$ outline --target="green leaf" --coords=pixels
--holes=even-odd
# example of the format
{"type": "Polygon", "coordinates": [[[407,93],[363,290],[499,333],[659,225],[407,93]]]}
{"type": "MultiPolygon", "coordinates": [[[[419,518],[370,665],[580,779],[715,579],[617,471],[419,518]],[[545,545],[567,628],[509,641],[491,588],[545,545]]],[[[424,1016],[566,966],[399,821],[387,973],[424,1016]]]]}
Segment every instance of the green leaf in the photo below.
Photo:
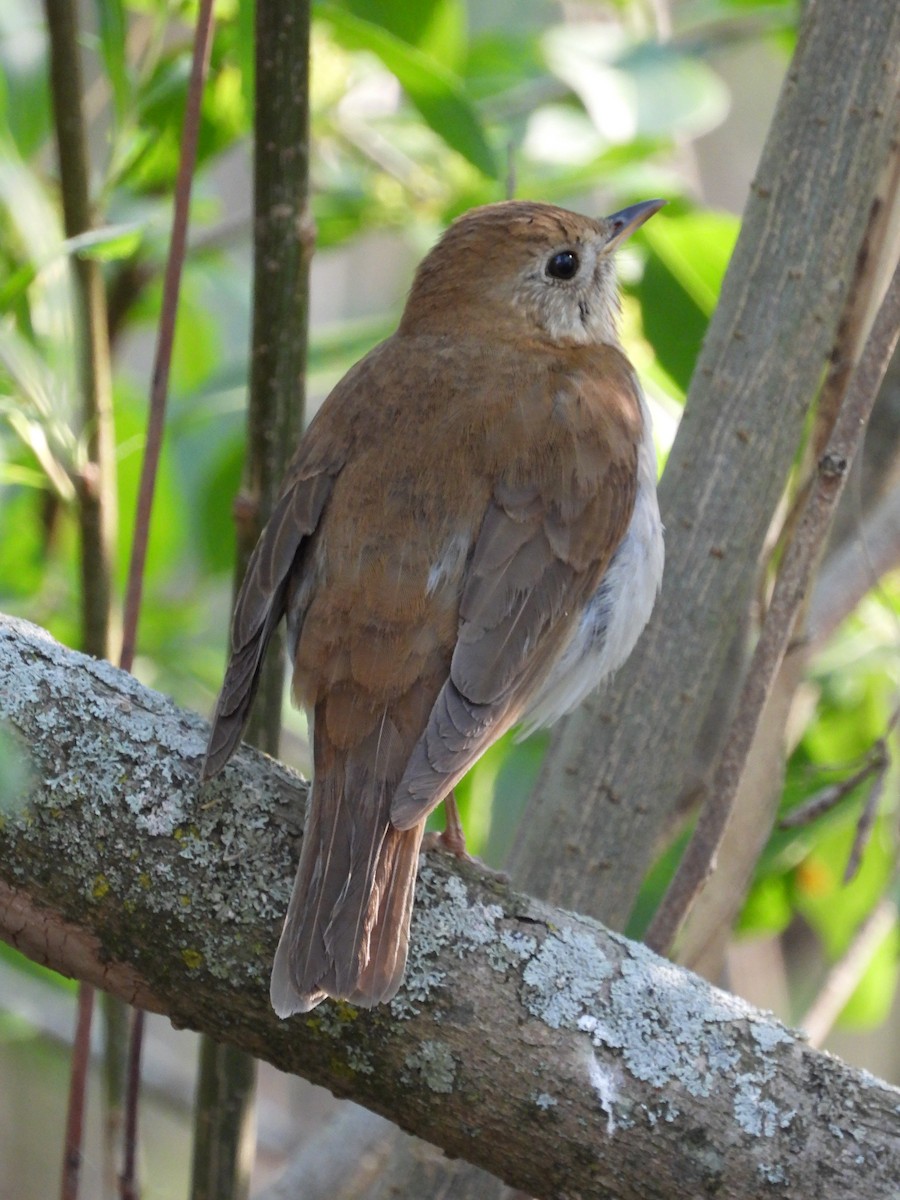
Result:
{"type": "MultiPolygon", "coordinates": [[[[533,35],[509,30],[502,33],[490,32],[473,39],[469,47],[466,66],[466,84],[468,93],[477,98],[499,95],[531,85],[542,99],[547,99],[548,85],[545,65],[537,39],[533,35]]],[[[554,87],[551,94],[562,89],[554,87]]],[[[528,113],[534,109],[528,104],[528,113]]]]}
{"type": "Polygon", "coordinates": [[[255,22],[256,0],[239,0],[237,14],[237,24],[235,52],[241,74],[241,85],[245,109],[248,114],[253,111],[255,92],[255,22]]]}
{"type": "Polygon", "coordinates": [[[6,966],[10,966],[25,976],[41,980],[57,991],[74,994],[78,986],[77,980],[66,978],[49,968],[42,966],[26,956],[20,951],[5,943],[0,943],[0,959],[6,966]]]}
{"type": "Polygon", "coordinates": [[[10,274],[0,286],[0,312],[8,312],[28,290],[42,271],[67,254],[80,255],[100,261],[114,261],[129,257],[134,254],[140,245],[145,227],[143,223],[134,222],[91,230],[70,239],[60,240],[56,246],[38,260],[29,261],[10,274]]]}
{"type": "Polygon", "coordinates": [[[723,276],[737,237],[739,223],[736,218],[720,213],[687,212],[682,214],[660,213],[642,229],[643,240],[650,250],[642,278],[636,289],[642,308],[644,329],[661,365],[683,391],[687,389],[709,320],[717,302],[723,276]]]}
{"type": "MultiPolygon", "coordinates": [[[[162,603],[159,596],[160,583],[177,573],[186,538],[185,511],[190,512],[190,499],[184,496],[179,472],[173,461],[172,447],[168,443],[163,450],[157,477],[149,536],[146,575],[146,595],[142,616],[142,653],[146,653],[147,618],[160,616],[153,609],[162,603]]],[[[119,583],[123,584],[130,555],[142,457],[140,450],[146,434],[146,398],[140,393],[127,394],[127,390],[120,386],[117,407],[117,433],[120,446],[129,448],[120,451],[118,461],[118,483],[121,519],[119,524],[116,560],[119,583]]]]}
{"type": "Polygon", "coordinates": [[[0,0],[0,126],[6,125],[19,153],[28,158],[39,151],[51,133],[51,112],[46,55],[46,37],[40,13],[42,6],[17,0],[0,0]]]}
{"type": "MultiPolygon", "coordinates": [[[[550,732],[542,729],[520,743],[516,741],[514,733],[497,771],[491,808],[489,837],[484,848],[486,860],[500,867],[507,859],[528,799],[534,787],[550,741],[550,732]]],[[[508,744],[501,739],[500,746],[508,744]]]]}
{"type": "Polygon", "coordinates": [[[891,1010],[897,985],[900,953],[900,929],[895,918],[894,923],[880,942],[846,1005],[842,1011],[837,1023],[840,1028],[869,1029],[879,1026],[886,1020],[891,1010]]]}
{"type": "Polygon", "coordinates": [[[784,875],[768,875],[757,880],[750,889],[737,925],[737,932],[744,936],[769,936],[782,932],[790,924],[793,914],[788,883],[784,875]]]}
{"type": "Polygon", "coordinates": [[[376,55],[387,69],[395,75],[411,101],[434,132],[484,174],[494,179],[500,176],[495,154],[488,142],[480,120],[459,79],[436,60],[371,22],[360,19],[332,4],[315,5],[315,14],[329,23],[335,37],[342,45],[351,50],[366,50],[376,55]]]}
{"type": "Polygon", "coordinates": [[[377,344],[389,336],[397,326],[400,312],[390,312],[369,318],[342,321],[333,327],[317,330],[311,334],[308,355],[307,368],[310,378],[319,377],[328,381],[328,387],[333,386],[342,375],[377,344]]]}
{"type": "Polygon", "coordinates": [[[0,204],[7,212],[23,255],[39,263],[46,261],[56,252],[62,239],[62,224],[57,210],[38,176],[22,159],[8,137],[0,132],[0,204]]]}
{"type": "Polygon", "coordinates": [[[470,853],[483,856],[490,864],[499,866],[505,860],[526,801],[535,781],[549,741],[549,733],[539,733],[521,743],[516,743],[514,732],[510,732],[489,748],[457,786],[455,791],[470,853]]]}
{"type": "Polygon", "coordinates": [[[882,897],[893,875],[896,855],[893,834],[894,815],[883,815],[877,819],[871,838],[856,876],[846,885],[843,880],[858,813],[858,808],[847,810],[843,821],[832,825],[818,840],[792,876],[793,896],[795,906],[821,938],[827,954],[834,960],[845,951],[860,924],[882,897]]]}
{"type": "Polygon", "coordinates": [[[617,68],[630,79],[635,99],[636,133],[643,137],[673,136],[676,132],[682,136],[698,137],[719,126],[726,117],[729,106],[728,89],[707,62],[673,51],[671,46],[649,41],[641,43],[617,60],[617,68]]]}
{"type": "Polygon", "coordinates": [[[466,48],[466,14],[464,5],[458,0],[417,0],[416,4],[405,0],[344,0],[336,6],[416,47],[451,70],[458,70],[463,62],[466,48]]]}
{"type": "Polygon", "coordinates": [[[15,306],[34,281],[38,272],[37,266],[33,262],[29,262],[12,272],[0,286],[0,313],[7,313],[15,306]]]}
{"type": "Polygon", "coordinates": [[[685,829],[663,851],[648,872],[643,882],[633,909],[626,924],[625,935],[634,940],[642,940],[657,909],[672,879],[686,848],[692,829],[685,829]]]}
{"type": "Polygon", "coordinates": [[[674,50],[670,44],[630,43],[620,28],[600,24],[559,26],[549,31],[542,40],[549,68],[576,93],[602,136],[614,145],[640,137],[698,136],[720,125],[728,110],[728,91],[714,71],[705,63],[674,50]]]}
{"type": "MultiPolygon", "coordinates": [[[[9,485],[16,485],[26,488],[42,491],[46,489],[46,476],[39,471],[22,464],[5,462],[0,462],[0,484],[9,485]]],[[[5,533],[2,541],[6,542],[9,534],[5,533]]]]}
{"type": "Polygon", "coordinates": [[[115,261],[130,257],[136,252],[142,241],[145,225],[141,222],[132,222],[93,229],[69,239],[61,243],[62,250],[71,254],[102,261],[115,261]]]}
{"type": "MultiPolygon", "coordinates": [[[[179,45],[171,50],[155,65],[150,78],[140,91],[137,99],[134,127],[120,141],[110,177],[113,184],[125,183],[136,190],[153,192],[172,187],[177,171],[191,62],[188,45],[179,45]]],[[[234,26],[217,27],[207,82],[203,93],[197,153],[197,169],[233,144],[248,128],[249,112],[245,99],[243,73],[231,59],[237,55],[232,46],[238,39],[234,26]]]]}
{"type": "Polygon", "coordinates": [[[28,449],[45,472],[50,485],[65,502],[74,500],[74,487],[70,473],[77,468],[79,450],[76,436],[70,425],[71,388],[51,369],[44,356],[18,330],[11,321],[0,322],[0,370],[6,373],[10,397],[0,394],[0,418],[4,418],[22,444],[28,449]]]}
{"type": "Polygon", "coordinates": [[[199,494],[199,545],[207,568],[214,573],[233,571],[235,554],[234,525],[232,515],[233,503],[239,489],[246,449],[240,436],[218,447],[219,453],[199,494]]]}
{"type": "Polygon", "coordinates": [[[739,232],[740,222],[736,217],[726,213],[697,211],[680,214],[661,213],[643,228],[646,240],[653,251],[665,264],[695,305],[707,319],[711,316],[717,302],[723,278],[739,232]]]}
{"type": "Polygon", "coordinates": [[[112,93],[115,112],[120,121],[126,114],[130,101],[130,87],[126,58],[126,23],[122,0],[95,0],[101,51],[112,93]]]}

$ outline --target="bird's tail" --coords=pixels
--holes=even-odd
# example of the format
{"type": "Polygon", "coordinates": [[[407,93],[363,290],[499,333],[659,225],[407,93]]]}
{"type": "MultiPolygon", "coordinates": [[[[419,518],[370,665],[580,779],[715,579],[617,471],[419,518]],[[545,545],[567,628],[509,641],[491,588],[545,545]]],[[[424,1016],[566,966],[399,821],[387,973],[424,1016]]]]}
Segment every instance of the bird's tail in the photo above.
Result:
{"type": "Polygon", "coordinates": [[[398,762],[395,754],[384,755],[385,739],[393,740],[383,726],[358,746],[338,756],[328,744],[317,715],[315,733],[315,774],[298,869],[272,972],[270,1001],[279,1017],[308,1011],[326,997],[342,998],[365,1008],[391,999],[404,976],[416,875],[424,822],[402,832],[390,823],[390,803],[403,764],[394,765],[387,778],[379,778],[378,767],[387,758],[398,762]]]}

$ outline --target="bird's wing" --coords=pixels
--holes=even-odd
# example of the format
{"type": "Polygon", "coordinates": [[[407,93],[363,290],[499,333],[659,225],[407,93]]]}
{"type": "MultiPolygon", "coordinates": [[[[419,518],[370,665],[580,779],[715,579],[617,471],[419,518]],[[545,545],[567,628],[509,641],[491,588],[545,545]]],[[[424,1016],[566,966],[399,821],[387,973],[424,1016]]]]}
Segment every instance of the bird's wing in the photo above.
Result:
{"type": "Polygon", "coordinates": [[[232,627],[232,647],[230,659],[215,711],[203,769],[203,779],[211,777],[223,767],[240,740],[258,684],[260,668],[268,644],[285,611],[285,599],[290,579],[309,538],[315,531],[331,491],[336,470],[321,465],[305,466],[304,460],[294,461],[274,510],[252,554],[235,606],[232,627]]]}
{"type": "Polygon", "coordinates": [[[437,805],[490,744],[518,720],[575,629],[582,607],[596,588],[627,528],[634,506],[637,471],[637,449],[642,430],[638,395],[631,370],[584,379],[569,394],[558,397],[561,410],[549,433],[495,485],[472,554],[462,590],[457,639],[449,671],[392,802],[391,821],[399,829],[410,828],[437,805]]]}

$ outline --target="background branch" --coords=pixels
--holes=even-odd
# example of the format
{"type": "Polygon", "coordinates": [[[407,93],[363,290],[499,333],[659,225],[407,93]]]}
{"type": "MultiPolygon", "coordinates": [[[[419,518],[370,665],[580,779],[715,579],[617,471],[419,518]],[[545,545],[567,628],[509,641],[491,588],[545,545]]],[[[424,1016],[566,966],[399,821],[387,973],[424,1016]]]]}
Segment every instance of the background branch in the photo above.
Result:
{"type": "Polygon", "coordinates": [[[677,960],[715,982],[722,981],[731,931],[745,900],[783,794],[786,758],[794,751],[801,724],[795,717],[798,692],[814,656],[886,571],[900,559],[900,492],[893,482],[897,469],[897,414],[900,396],[900,358],[896,350],[866,430],[865,451],[854,460],[833,524],[825,559],[816,576],[804,625],[798,624],[791,652],[785,657],[750,750],[730,819],[717,855],[717,869],[708,880],[678,938],[677,960]]]}
{"type": "MultiPolygon", "coordinates": [[[[235,588],[239,586],[257,539],[272,510],[288,460],[299,439],[304,419],[308,329],[309,266],[313,247],[313,231],[309,208],[309,6],[292,0],[262,0],[256,6],[256,48],[254,138],[254,278],[250,389],[247,418],[247,447],[241,492],[235,506],[237,537],[235,588]]],[[[240,1200],[248,1194],[254,1157],[256,1066],[253,1057],[205,1037],[201,1047],[191,1191],[193,1200],[240,1200]]],[[[284,679],[283,639],[280,631],[273,640],[262,667],[259,688],[245,736],[249,743],[276,756],[279,750],[284,679]]]]}
{"type": "Polygon", "coordinates": [[[717,1190],[735,1200],[758,1197],[762,1180],[826,1200],[864,1191],[873,1200],[893,1195],[900,1166],[895,1090],[816,1052],[772,1019],[589,921],[549,908],[443,858],[431,859],[421,872],[408,980],[396,1002],[367,1013],[326,1003],[305,1018],[280,1023],[267,1004],[268,967],[287,894],[303,785],[283,767],[248,748],[199,796],[197,779],[207,731],[206,724],[110,666],[66,650],[33,626],[4,617],[0,623],[0,712],[28,750],[33,782],[26,808],[7,814],[0,835],[0,929],[7,940],[37,960],[111,991],[352,1097],[538,1197],[597,1192],[625,1200],[680,1200],[717,1190]]]}
{"type": "Polygon", "coordinates": [[[521,829],[515,860],[538,893],[620,926],[625,923],[643,878],[674,818],[704,792],[704,776],[721,736],[705,736],[710,712],[727,713],[729,705],[716,691],[727,656],[749,606],[763,543],[796,453],[808,410],[833,340],[879,178],[896,139],[900,61],[900,12],[891,0],[875,0],[850,27],[840,0],[822,0],[809,7],[746,208],[742,229],[707,336],[660,490],[667,545],[667,564],[661,599],[635,653],[609,689],[591,699],[563,725],[553,742],[521,829]],[[563,853],[547,854],[564,829],[563,853]],[[565,817],[561,822],[556,797],[567,796],[565,817]]]}
{"type": "Polygon", "coordinates": [[[849,467],[860,445],[867,420],[900,332],[900,272],[895,274],[861,359],[849,380],[848,391],[836,413],[827,446],[777,578],[761,633],[753,654],[735,717],[713,779],[708,802],[702,811],[692,840],[648,931],[646,942],[660,951],[667,951],[713,864],[735,800],[754,737],[788,647],[806,591],[844,485],[849,467]]]}
{"type": "MultiPolygon", "coordinates": [[[[113,422],[111,371],[104,283],[99,261],[80,251],[72,259],[77,297],[76,316],[81,407],[80,431],[84,444],[84,458],[76,481],[81,539],[82,628],[84,650],[98,657],[108,657],[112,567],[116,525],[115,436],[113,422]]],[[[83,90],[77,7],[74,0],[45,0],[50,54],[50,82],[60,174],[60,186],[66,237],[72,239],[94,227],[90,191],[90,166],[82,104],[83,90]]]]}
{"type": "MultiPolygon", "coordinates": [[[[75,489],[80,537],[81,614],[81,645],[88,654],[104,658],[110,655],[113,575],[117,521],[117,498],[113,398],[105,287],[99,261],[79,251],[72,258],[80,415],[76,425],[82,443],[76,463],[75,489]]],[[[76,0],[46,0],[50,83],[65,234],[70,240],[93,228],[88,141],[82,104],[83,86],[76,0]]],[[[61,1194],[64,1200],[75,1200],[79,1191],[87,1077],[94,998],[92,989],[84,985],[79,988],[63,1159],[61,1194]]],[[[121,1005],[109,999],[104,1003],[106,1136],[107,1175],[114,1176],[115,1149],[120,1126],[123,1074],[124,1021],[121,1005]]]]}

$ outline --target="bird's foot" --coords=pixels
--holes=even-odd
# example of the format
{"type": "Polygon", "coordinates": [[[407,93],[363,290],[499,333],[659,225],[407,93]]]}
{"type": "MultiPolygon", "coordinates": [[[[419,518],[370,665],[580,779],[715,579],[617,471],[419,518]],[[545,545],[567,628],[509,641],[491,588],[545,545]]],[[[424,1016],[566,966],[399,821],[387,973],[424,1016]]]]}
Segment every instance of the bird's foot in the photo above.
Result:
{"type": "Polygon", "coordinates": [[[482,873],[508,883],[508,876],[503,872],[490,867],[477,857],[470,854],[467,849],[465,835],[459,815],[454,794],[451,792],[444,802],[446,823],[443,831],[428,833],[424,837],[422,847],[425,852],[437,851],[450,854],[460,860],[476,866],[482,873]]]}

